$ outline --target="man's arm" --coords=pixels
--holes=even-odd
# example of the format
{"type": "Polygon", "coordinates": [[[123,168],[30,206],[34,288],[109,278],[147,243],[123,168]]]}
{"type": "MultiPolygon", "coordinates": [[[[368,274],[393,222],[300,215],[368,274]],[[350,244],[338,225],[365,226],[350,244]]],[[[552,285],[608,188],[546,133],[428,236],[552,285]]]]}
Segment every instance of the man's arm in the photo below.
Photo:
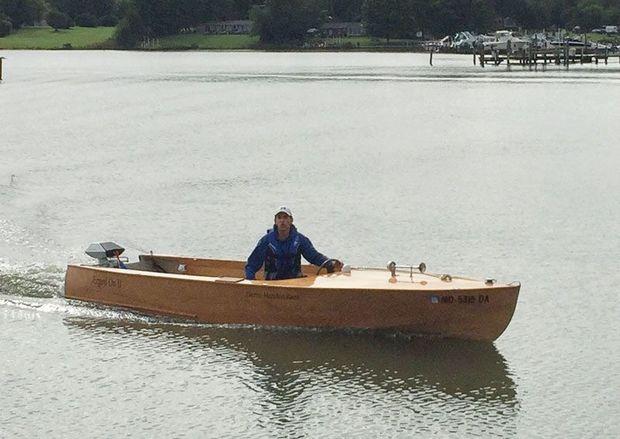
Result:
{"type": "Polygon", "coordinates": [[[310,240],[306,237],[302,235],[300,249],[301,247],[301,252],[304,258],[313,265],[320,266],[330,258],[322,254],[315,249],[310,240]]]}
{"type": "Polygon", "coordinates": [[[267,241],[266,236],[260,239],[255,248],[250,255],[247,261],[245,268],[245,278],[251,280],[255,279],[256,272],[260,270],[264,263],[266,254],[267,246],[267,241]]]}

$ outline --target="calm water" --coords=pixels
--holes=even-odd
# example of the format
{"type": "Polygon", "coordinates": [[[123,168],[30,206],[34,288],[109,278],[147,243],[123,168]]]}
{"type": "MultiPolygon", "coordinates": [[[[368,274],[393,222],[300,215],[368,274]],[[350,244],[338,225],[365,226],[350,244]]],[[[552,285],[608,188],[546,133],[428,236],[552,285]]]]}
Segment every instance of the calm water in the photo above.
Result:
{"type": "Polygon", "coordinates": [[[620,64],[531,70],[472,66],[470,56],[437,55],[431,68],[425,54],[373,54],[29,52],[5,51],[4,81],[0,85],[0,437],[414,437],[615,437],[620,436],[618,266],[620,258],[620,64]],[[320,332],[184,324],[66,301],[61,296],[66,262],[88,262],[83,252],[88,243],[111,239],[127,247],[130,258],[146,251],[244,260],[280,204],[292,207],[297,225],[322,252],[354,264],[382,266],[390,259],[403,263],[426,262],[431,271],[521,281],[523,285],[515,316],[507,331],[492,345],[450,341],[408,340],[364,333],[320,332]]]}

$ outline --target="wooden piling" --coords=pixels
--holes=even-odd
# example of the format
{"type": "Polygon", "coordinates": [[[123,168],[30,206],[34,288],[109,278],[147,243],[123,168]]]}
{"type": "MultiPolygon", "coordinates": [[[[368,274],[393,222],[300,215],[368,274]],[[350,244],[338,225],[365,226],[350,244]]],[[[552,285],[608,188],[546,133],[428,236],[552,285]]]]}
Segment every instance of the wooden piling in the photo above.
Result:
{"type": "Polygon", "coordinates": [[[530,70],[532,69],[532,48],[531,43],[528,47],[527,52],[528,61],[528,65],[530,70]]]}
{"type": "Polygon", "coordinates": [[[433,48],[431,48],[430,53],[430,66],[433,66],[433,50],[434,52],[433,48]]]}
{"type": "Polygon", "coordinates": [[[507,44],[506,51],[506,56],[507,66],[510,67],[510,56],[512,49],[511,44],[511,40],[508,40],[506,44],[507,44]]]}
{"type": "Polygon", "coordinates": [[[3,77],[3,67],[2,69],[3,64],[3,60],[5,59],[4,57],[0,57],[0,81],[2,81],[3,77]]]}

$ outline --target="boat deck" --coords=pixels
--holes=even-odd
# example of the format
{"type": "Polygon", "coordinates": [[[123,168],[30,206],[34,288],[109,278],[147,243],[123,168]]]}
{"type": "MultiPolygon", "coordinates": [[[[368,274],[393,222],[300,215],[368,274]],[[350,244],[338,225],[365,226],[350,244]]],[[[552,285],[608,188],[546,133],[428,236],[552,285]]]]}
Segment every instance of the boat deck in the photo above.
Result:
{"type": "Polygon", "coordinates": [[[327,273],[323,271],[317,276],[317,267],[308,264],[302,267],[306,277],[285,280],[267,281],[262,279],[252,280],[244,279],[244,263],[240,261],[229,261],[158,255],[141,255],[138,263],[128,264],[129,272],[142,273],[146,271],[153,276],[177,277],[189,280],[223,283],[236,283],[242,285],[268,285],[272,287],[295,287],[348,290],[414,290],[418,291],[475,290],[510,286],[506,284],[489,283],[479,280],[441,274],[397,271],[395,277],[385,268],[352,267],[350,272],[327,273]]]}

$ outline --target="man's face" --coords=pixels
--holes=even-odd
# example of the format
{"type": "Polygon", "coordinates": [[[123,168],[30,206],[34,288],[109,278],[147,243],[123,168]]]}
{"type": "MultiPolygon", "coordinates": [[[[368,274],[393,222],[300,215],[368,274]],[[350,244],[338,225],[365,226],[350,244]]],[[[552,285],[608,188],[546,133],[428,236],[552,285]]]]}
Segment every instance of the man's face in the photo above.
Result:
{"type": "Polygon", "coordinates": [[[287,232],[289,231],[293,221],[292,217],[283,212],[279,212],[275,217],[275,223],[279,232],[287,232]]]}

